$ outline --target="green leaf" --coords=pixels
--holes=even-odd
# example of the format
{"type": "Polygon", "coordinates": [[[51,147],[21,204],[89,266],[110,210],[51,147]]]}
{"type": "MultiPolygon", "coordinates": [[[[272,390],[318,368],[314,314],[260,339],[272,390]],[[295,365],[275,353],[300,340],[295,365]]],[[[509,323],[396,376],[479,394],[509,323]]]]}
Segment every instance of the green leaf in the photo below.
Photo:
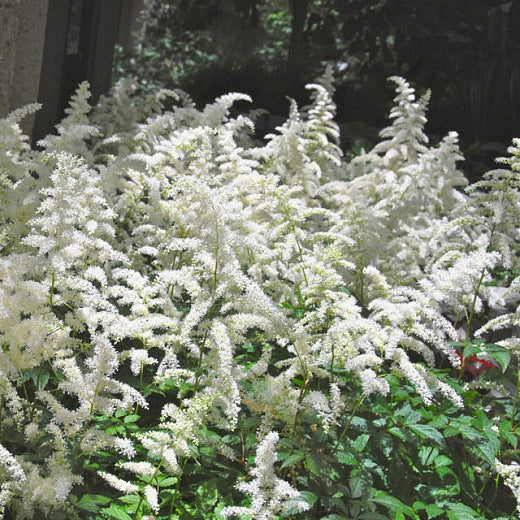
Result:
{"type": "Polygon", "coordinates": [[[360,520],[388,520],[387,516],[380,514],[380,513],[368,511],[361,514],[357,517],[360,520]]]}
{"type": "Polygon", "coordinates": [[[402,502],[397,498],[387,494],[383,491],[377,490],[373,498],[371,498],[371,501],[379,504],[396,513],[396,515],[399,514],[408,516],[414,519],[418,519],[419,517],[413,510],[413,509],[402,502]]]}
{"type": "Polygon", "coordinates": [[[479,520],[483,518],[480,515],[470,507],[464,504],[458,503],[447,503],[448,510],[447,515],[449,520],[479,520]]]}
{"type": "Polygon", "coordinates": [[[318,499],[318,497],[316,494],[309,491],[301,491],[300,494],[300,498],[305,502],[312,506],[315,504],[318,499]]]}
{"type": "Polygon", "coordinates": [[[472,451],[484,459],[490,466],[494,466],[497,451],[491,442],[486,442],[484,439],[482,442],[471,447],[472,451]]]}
{"type": "Polygon", "coordinates": [[[350,479],[349,484],[350,498],[356,499],[362,497],[363,493],[365,489],[365,485],[361,477],[355,477],[350,479]]]}
{"type": "Polygon", "coordinates": [[[463,363],[469,357],[480,354],[482,351],[481,347],[479,344],[471,343],[470,341],[466,341],[465,344],[463,351],[463,363]]]}
{"type": "Polygon", "coordinates": [[[161,487],[167,487],[175,485],[178,481],[178,477],[167,477],[162,479],[158,479],[158,486],[161,487]]]}
{"type": "Polygon", "coordinates": [[[369,434],[363,434],[358,436],[352,444],[353,448],[358,452],[362,452],[365,448],[369,440],[370,436],[369,434]]]}
{"type": "Polygon", "coordinates": [[[434,463],[436,467],[438,467],[449,466],[453,464],[453,460],[448,457],[444,455],[440,455],[435,458],[434,463]]]}
{"type": "Polygon", "coordinates": [[[388,429],[388,432],[403,441],[407,440],[406,439],[406,436],[402,430],[401,428],[396,427],[392,427],[388,429]]]}
{"type": "Polygon", "coordinates": [[[439,507],[435,504],[431,504],[426,507],[426,511],[429,520],[435,518],[436,518],[445,512],[439,507]]]}
{"type": "Polygon", "coordinates": [[[422,446],[419,450],[418,454],[422,465],[424,466],[428,466],[432,464],[439,453],[439,451],[437,448],[433,448],[429,446],[422,446]]]}
{"type": "Polygon", "coordinates": [[[35,385],[39,391],[40,391],[44,390],[50,378],[50,374],[49,372],[45,372],[41,374],[36,378],[35,385]]]}
{"type": "Polygon", "coordinates": [[[429,520],[433,519],[443,514],[444,514],[444,510],[435,504],[426,504],[422,502],[415,502],[412,507],[417,511],[425,510],[429,520]]]}
{"type": "Polygon", "coordinates": [[[283,460],[283,462],[281,466],[282,469],[289,466],[296,464],[305,458],[305,452],[301,451],[294,453],[283,460]]]}
{"type": "Polygon", "coordinates": [[[454,430],[453,435],[461,434],[466,438],[470,440],[480,440],[482,437],[479,431],[474,428],[469,422],[468,418],[460,417],[462,418],[454,418],[450,419],[449,426],[454,430]]]}
{"type": "Polygon", "coordinates": [[[104,509],[100,512],[105,516],[117,520],[133,520],[126,512],[123,506],[120,506],[112,504],[107,508],[104,509]]]}
{"type": "Polygon", "coordinates": [[[137,495],[131,494],[133,495],[125,495],[120,497],[119,500],[127,504],[137,504],[140,502],[141,498],[137,495]]]}
{"type": "Polygon", "coordinates": [[[440,445],[444,445],[444,438],[441,432],[435,428],[429,425],[417,424],[407,424],[407,427],[411,430],[418,436],[422,439],[427,439],[432,441],[440,445]]]}
{"type": "Polygon", "coordinates": [[[485,350],[499,365],[503,373],[505,372],[510,362],[510,354],[509,350],[505,348],[498,345],[492,344],[485,344],[485,350]]]}
{"type": "Polygon", "coordinates": [[[353,465],[355,465],[357,461],[355,457],[352,453],[348,452],[338,452],[336,456],[336,458],[340,464],[353,465]]]}
{"type": "Polygon", "coordinates": [[[501,435],[508,441],[515,450],[518,443],[518,438],[513,431],[513,426],[511,421],[507,420],[505,421],[500,421],[498,425],[500,430],[501,435]]]}
{"type": "Polygon", "coordinates": [[[443,510],[435,504],[428,504],[425,509],[426,513],[428,516],[428,520],[436,518],[445,512],[443,510]]]}
{"type": "Polygon", "coordinates": [[[216,479],[207,480],[197,487],[197,489],[195,493],[197,497],[197,501],[202,511],[207,511],[211,510],[216,503],[218,499],[219,495],[216,479]]]}
{"type": "Polygon", "coordinates": [[[140,418],[140,416],[135,414],[131,414],[124,417],[124,423],[127,424],[135,422],[139,420],[140,418]]]}
{"type": "Polygon", "coordinates": [[[81,509],[91,512],[95,512],[99,511],[99,506],[107,504],[111,502],[111,499],[102,495],[86,494],[81,497],[81,498],[75,505],[81,509]]]}
{"type": "Polygon", "coordinates": [[[312,473],[317,475],[319,472],[318,464],[311,454],[307,453],[305,456],[305,459],[308,470],[312,473]]]}

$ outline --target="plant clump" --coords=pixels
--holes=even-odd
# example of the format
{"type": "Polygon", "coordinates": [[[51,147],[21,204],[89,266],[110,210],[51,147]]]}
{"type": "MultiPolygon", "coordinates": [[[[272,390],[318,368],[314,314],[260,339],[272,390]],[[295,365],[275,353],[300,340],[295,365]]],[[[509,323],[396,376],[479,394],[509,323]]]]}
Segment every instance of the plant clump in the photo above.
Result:
{"type": "Polygon", "coordinates": [[[520,434],[518,344],[519,140],[515,140],[503,167],[471,186],[457,166],[462,159],[455,132],[431,146],[424,131],[429,94],[420,98],[402,77],[391,78],[397,90],[390,125],[381,132],[379,144],[346,160],[340,147],[329,74],[311,86],[311,105],[301,108],[292,100],[288,119],[262,142],[254,137],[254,122],[245,115],[233,115],[233,103],[250,99],[242,94],[228,93],[199,111],[185,92],[164,90],[142,98],[132,98],[124,82],[92,109],[87,84],[80,85],[56,134],[41,141],[39,150],[31,150],[18,126],[19,113],[0,121],[0,220],[0,511],[6,519],[98,519],[234,518],[248,519],[513,519],[518,507],[518,442],[520,434]]]}

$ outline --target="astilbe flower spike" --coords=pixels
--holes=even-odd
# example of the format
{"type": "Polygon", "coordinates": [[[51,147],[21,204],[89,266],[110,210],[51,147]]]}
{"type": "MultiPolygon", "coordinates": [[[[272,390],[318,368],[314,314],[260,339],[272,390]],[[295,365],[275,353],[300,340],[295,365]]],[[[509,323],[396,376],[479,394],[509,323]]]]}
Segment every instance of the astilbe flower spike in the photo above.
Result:
{"type": "Polygon", "coordinates": [[[290,510],[301,512],[309,509],[309,504],[302,500],[300,493],[287,482],[277,477],[274,466],[277,459],[275,448],[280,435],[276,432],[269,432],[259,444],[256,451],[255,466],[250,470],[251,480],[247,482],[239,482],[236,486],[238,490],[248,494],[251,498],[251,506],[247,507],[231,506],[224,508],[221,513],[223,517],[242,515],[250,515],[253,520],[270,520],[278,515],[290,510]]]}

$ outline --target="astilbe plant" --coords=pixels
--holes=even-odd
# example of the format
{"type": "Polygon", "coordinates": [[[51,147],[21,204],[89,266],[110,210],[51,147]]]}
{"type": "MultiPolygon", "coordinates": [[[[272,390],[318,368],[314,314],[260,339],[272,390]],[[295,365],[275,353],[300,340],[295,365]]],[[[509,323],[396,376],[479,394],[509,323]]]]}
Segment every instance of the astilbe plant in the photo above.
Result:
{"type": "Polygon", "coordinates": [[[262,143],[254,139],[254,124],[247,116],[231,116],[232,103],[250,99],[242,94],[227,94],[199,111],[185,93],[164,90],[143,100],[131,98],[124,82],[91,111],[87,84],[81,84],[56,135],[43,139],[39,150],[30,150],[17,125],[20,113],[0,122],[1,195],[3,199],[0,271],[0,432],[0,505],[11,518],[281,518],[491,518],[511,514],[516,504],[506,489],[516,489],[512,466],[503,465],[518,454],[518,386],[513,400],[497,379],[489,417],[474,404],[477,395],[461,378],[467,359],[488,356],[488,365],[506,371],[516,342],[494,343],[489,332],[518,322],[515,312],[485,324],[490,284],[498,269],[511,270],[518,245],[517,147],[506,162],[511,169],[490,174],[466,193],[455,132],[431,147],[423,130],[428,96],[416,101],[414,90],[399,77],[392,124],[381,132],[382,142],[348,163],[341,156],[329,70],[322,83],[311,84],[312,104],[300,110],[292,101],[289,119],[262,143]],[[411,479],[407,491],[397,482],[405,475],[411,479]]]}

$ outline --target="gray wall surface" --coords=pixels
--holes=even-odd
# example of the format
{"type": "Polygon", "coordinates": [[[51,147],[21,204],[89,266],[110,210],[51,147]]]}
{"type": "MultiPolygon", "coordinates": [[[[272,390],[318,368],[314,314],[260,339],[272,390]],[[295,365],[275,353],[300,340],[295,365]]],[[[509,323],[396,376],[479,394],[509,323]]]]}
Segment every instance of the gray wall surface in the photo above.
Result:
{"type": "MultiPolygon", "coordinates": [[[[4,117],[12,110],[37,101],[42,58],[48,0],[0,0],[0,117],[4,117]]],[[[25,132],[29,134],[32,127],[32,119],[28,118],[21,124],[25,132]]]]}

